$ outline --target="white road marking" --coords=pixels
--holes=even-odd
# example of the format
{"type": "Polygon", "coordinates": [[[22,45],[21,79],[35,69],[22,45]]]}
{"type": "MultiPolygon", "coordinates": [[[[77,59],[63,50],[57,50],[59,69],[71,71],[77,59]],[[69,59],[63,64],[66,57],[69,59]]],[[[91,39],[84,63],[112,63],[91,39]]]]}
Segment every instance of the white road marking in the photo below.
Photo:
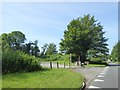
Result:
{"type": "Polygon", "coordinates": [[[99,88],[101,87],[91,86],[88,88],[99,88]]]}
{"type": "Polygon", "coordinates": [[[100,81],[101,82],[105,81],[100,79],[95,79],[94,82],[100,81]]]}
{"type": "Polygon", "coordinates": [[[99,74],[107,74],[104,72],[105,73],[102,72],[99,74]]]}
{"type": "Polygon", "coordinates": [[[105,77],[101,75],[100,75],[97,77],[105,77]]]}

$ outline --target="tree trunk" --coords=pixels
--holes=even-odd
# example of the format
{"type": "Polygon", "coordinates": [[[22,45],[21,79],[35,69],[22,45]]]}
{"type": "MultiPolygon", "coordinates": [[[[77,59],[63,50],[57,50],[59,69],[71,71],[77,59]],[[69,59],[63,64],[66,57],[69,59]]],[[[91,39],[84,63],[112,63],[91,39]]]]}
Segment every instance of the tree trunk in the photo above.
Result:
{"type": "Polygon", "coordinates": [[[86,55],[85,57],[86,53],[84,52],[82,52],[81,55],[81,66],[83,62],[84,63],[86,59],[86,55]]]}
{"type": "Polygon", "coordinates": [[[80,62],[79,64],[80,60],[80,54],[78,57],[77,66],[79,66],[80,62]]]}

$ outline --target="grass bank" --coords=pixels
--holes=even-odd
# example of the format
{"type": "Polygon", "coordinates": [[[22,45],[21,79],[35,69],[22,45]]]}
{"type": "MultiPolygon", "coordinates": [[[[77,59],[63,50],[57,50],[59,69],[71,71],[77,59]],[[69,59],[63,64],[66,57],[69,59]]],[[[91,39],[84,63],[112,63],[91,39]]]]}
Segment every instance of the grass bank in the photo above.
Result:
{"type": "Polygon", "coordinates": [[[84,66],[88,67],[105,67],[107,65],[101,64],[89,64],[84,66]]]}
{"type": "Polygon", "coordinates": [[[2,88],[79,88],[81,86],[84,79],[82,75],[78,73],[71,71],[73,70],[67,69],[44,69],[46,70],[33,72],[15,73],[7,74],[3,75],[2,80],[2,88]]]}

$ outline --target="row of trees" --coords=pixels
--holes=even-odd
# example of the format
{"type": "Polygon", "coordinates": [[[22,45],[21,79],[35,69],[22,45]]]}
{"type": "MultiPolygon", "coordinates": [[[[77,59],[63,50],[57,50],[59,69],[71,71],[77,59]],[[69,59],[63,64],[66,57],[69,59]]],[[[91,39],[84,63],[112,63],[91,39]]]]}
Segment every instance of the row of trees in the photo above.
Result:
{"type": "Polygon", "coordinates": [[[26,39],[25,36],[26,35],[19,31],[13,31],[13,32],[6,34],[8,33],[3,33],[0,37],[2,40],[2,50],[4,51],[6,49],[18,50],[30,55],[33,55],[37,57],[41,55],[39,54],[44,55],[51,55],[57,53],[56,46],[54,43],[50,43],[50,44],[45,43],[45,44],[42,48],[42,50],[40,54],[40,50],[38,46],[38,40],[35,40],[33,43],[32,41],[28,43],[25,43],[26,39]]]}
{"type": "Polygon", "coordinates": [[[2,48],[2,70],[3,74],[6,73],[14,72],[29,71],[29,72],[32,71],[40,70],[41,69],[41,65],[39,65],[40,57],[40,56],[47,55],[51,55],[57,53],[56,49],[56,45],[54,43],[46,44],[42,47],[42,51],[41,54],[38,46],[38,41],[36,40],[33,42],[25,43],[26,39],[24,34],[22,32],[18,31],[13,31],[13,32],[6,34],[8,33],[3,33],[0,37],[0,41],[1,39],[2,43],[0,43],[0,47],[2,48]]]}
{"type": "Polygon", "coordinates": [[[61,38],[60,46],[60,50],[61,52],[74,54],[78,56],[78,61],[84,62],[88,56],[90,57],[97,58],[103,55],[107,56],[108,54],[109,49],[106,47],[108,46],[107,42],[108,38],[104,37],[105,32],[103,31],[103,27],[100,22],[97,22],[97,20],[95,20],[94,16],[90,16],[89,14],[82,17],[75,19],[73,19],[67,26],[67,30],[64,31],[64,36],[62,40],[61,38]]]}
{"type": "Polygon", "coordinates": [[[8,33],[3,33],[0,37],[2,41],[2,49],[3,51],[7,49],[9,50],[9,49],[17,51],[15,50],[17,50],[25,52],[26,54],[30,54],[33,55],[38,56],[38,52],[40,52],[38,45],[37,47],[38,41],[36,40],[33,42],[25,43],[26,39],[24,34],[22,32],[18,31],[13,31],[13,32],[6,34],[8,33]]]}

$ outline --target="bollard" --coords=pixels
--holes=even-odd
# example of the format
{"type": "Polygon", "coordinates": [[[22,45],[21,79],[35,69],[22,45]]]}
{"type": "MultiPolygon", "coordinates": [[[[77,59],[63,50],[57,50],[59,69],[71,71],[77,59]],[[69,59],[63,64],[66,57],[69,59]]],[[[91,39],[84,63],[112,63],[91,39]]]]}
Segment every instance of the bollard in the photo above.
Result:
{"type": "Polygon", "coordinates": [[[64,69],[65,67],[65,61],[64,63],[64,69]]]}
{"type": "Polygon", "coordinates": [[[69,63],[69,69],[70,67],[70,61],[69,63]]]}
{"type": "Polygon", "coordinates": [[[52,70],[52,62],[50,60],[50,67],[52,70]]]}
{"type": "Polygon", "coordinates": [[[59,63],[57,61],[57,68],[59,68],[59,63]]]}

